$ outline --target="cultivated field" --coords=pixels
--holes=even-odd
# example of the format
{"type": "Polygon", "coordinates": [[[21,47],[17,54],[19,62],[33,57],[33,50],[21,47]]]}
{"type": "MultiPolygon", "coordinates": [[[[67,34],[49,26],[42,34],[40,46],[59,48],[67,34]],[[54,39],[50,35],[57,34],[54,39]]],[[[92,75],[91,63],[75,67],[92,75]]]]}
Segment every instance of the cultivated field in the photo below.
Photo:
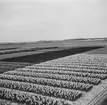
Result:
{"type": "Polygon", "coordinates": [[[85,52],[88,54],[105,54],[106,56],[107,52],[107,46],[103,47],[105,48],[101,48],[96,50],[85,52]]]}
{"type": "Polygon", "coordinates": [[[105,52],[106,52],[106,42],[104,41],[91,41],[83,40],[85,41],[77,40],[66,40],[64,41],[59,41],[51,42],[53,41],[33,43],[11,44],[9,45],[10,44],[1,45],[0,48],[1,55],[0,56],[0,91],[0,105],[106,105],[107,95],[107,56],[105,52]]]}
{"type": "MultiPolygon", "coordinates": [[[[13,71],[4,72],[4,73],[0,75],[0,93],[1,103],[9,103],[13,104],[17,103],[25,105],[25,103],[28,105],[97,105],[102,101],[100,101],[101,97],[103,97],[102,91],[107,88],[107,79],[106,81],[107,75],[107,69],[106,71],[107,66],[106,61],[107,63],[107,57],[104,55],[99,55],[79,54],[75,54],[77,55],[69,56],[65,57],[54,60],[53,60],[38,64],[36,64],[22,68],[16,69],[13,71]],[[101,94],[100,97],[98,97],[98,94],[101,94]],[[99,102],[98,104],[94,104],[98,102],[99,102]]],[[[104,91],[104,96],[106,95],[106,91],[104,91]]]]}
{"type": "Polygon", "coordinates": [[[106,41],[100,40],[75,40],[71,39],[73,40],[67,40],[51,41],[42,41],[36,42],[16,43],[0,43],[0,60],[3,59],[17,57],[25,56],[35,54],[40,54],[46,52],[57,51],[67,49],[71,49],[77,47],[87,47],[92,46],[90,47],[99,46],[97,47],[101,46],[105,46],[107,45],[106,41]]]}
{"type": "Polygon", "coordinates": [[[0,61],[0,73],[7,72],[5,71],[13,70],[19,68],[29,66],[33,64],[31,63],[24,63],[20,62],[22,63],[18,62],[6,62],[0,61]]]}
{"type": "Polygon", "coordinates": [[[71,55],[84,52],[96,49],[102,48],[104,46],[89,46],[85,47],[79,47],[65,48],[60,48],[56,50],[55,49],[53,50],[48,51],[44,52],[36,53],[28,55],[21,56],[17,57],[7,58],[2,60],[2,61],[15,62],[22,62],[33,63],[37,63],[35,64],[39,63],[55,59],[71,55]]]}

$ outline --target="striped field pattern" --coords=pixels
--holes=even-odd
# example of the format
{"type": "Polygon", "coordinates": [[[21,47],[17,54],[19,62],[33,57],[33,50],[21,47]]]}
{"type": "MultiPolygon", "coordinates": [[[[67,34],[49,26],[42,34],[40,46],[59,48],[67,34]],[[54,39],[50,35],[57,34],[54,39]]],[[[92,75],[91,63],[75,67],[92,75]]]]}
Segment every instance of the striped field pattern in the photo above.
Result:
{"type": "Polygon", "coordinates": [[[107,58],[103,55],[98,55],[80,54],[76,54],[78,55],[69,56],[49,61],[38,64],[35,64],[31,66],[27,66],[23,68],[19,68],[14,70],[15,71],[8,71],[1,74],[0,75],[0,105],[8,105],[6,104],[12,105],[12,103],[16,105],[74,105],[73,103],[77,101],[86,94],[90,92],[93,88],[94,87],[99,85],[103,81],[107,78],[107,66],[106,61],[107,63],[107,58]]]}

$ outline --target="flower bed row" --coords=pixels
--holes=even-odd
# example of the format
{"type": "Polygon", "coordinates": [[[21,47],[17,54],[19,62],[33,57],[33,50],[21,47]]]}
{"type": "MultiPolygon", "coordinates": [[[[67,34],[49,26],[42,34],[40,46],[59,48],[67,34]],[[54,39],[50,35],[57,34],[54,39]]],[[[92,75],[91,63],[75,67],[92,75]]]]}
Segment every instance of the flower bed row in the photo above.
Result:
{"type": "MultiPolygon", "coordinates": [[[[103,67],[95,67],[97,66],[93,67],[91,66],[87,66],[73,65],[69,65],[65,64],[67,65],[60,64],[56,63],[58,64],[42,64],[34,65],[35,68],[35,66],[38,67],[54,67],[52,68],[56,67],[60,67],[64,68],[62,67],[69,68],[75,68],[84,69],[88,69],[101,70],[107,70],[103,67]]],[[[33,68],[33,67],[32,66],[32,68],[33,68]]]]}
{"type": "Polygon", "coordinates": [[[107,73],[107,70],[102,70],[92,69],[88,69],[84,68],[86,69],[82,68],[84,69],[78,68],[73,68],[59,67],[41,67],[31,66],[28,66],[28,67],[16,69],[20,71],[23,70],[29,70],[29,71],[34,69],[35,71],[35,69],[38,70],[53,70],[66,71],[66,72],[70,71],[71,73],[71,71],[78,72],[85,72],[92,73],[105,74],[107,73]]]}
{"type": "Polygon", "coordinates": [[[72,89],[85,91],[89,91],[92,87],[92,85],[90,84],[81,83],[77,82],[66,81],[60,80],[51,79],[43,78],[38,78],[34,77],[36,78],[32,77],[19,76],[11,75],[0,75],[0,79],[6,79],[16,81],[24,82],[28,82],[36,84],[48,85],[51,86],[65,88],[72,89]]]}
{"type": "Polygon", "coordinates": [[[75,100],[83,94],[79,91],[68,89],[59,88],[55,87],[49,86],[40,85],[31,83],[21,82],[17,81],[16,83],[16,81],[4,80],[0,79],[0,87],[3,87],[7,88],[20,90],[24,91],[31,92],[38,94],[40,94],[48,96],[60,98],[74,101],[75,100]]]}
{"type": "Polygon", "coordinates": [[[0,98],[2,99],[6,99],[12,101],[18,102],[21,103],[25,103],[25,105],[68,105],[66,101],[60,100],[55,99],[47,96],[43,96],[39,94],[29,93],[31,92],[25,92],[17,90],[5,88],[0,87],[0,98]]]}
{"type": "Polygon", "coordinates": [[[87,83],[97,85],[101,82],[101,79],[97,78],[85,77],[81,77],[66,75],[54,74],[40,73],[29,72],[25,72],[11,71],[7,71],[9,72],[5,72],[4,74],[11,75],[17,75],[24,76],[33,77],[46,78],[54,79],[61,80],[65,80],[77,82],[87,83]]]}
{"type": "Polygon", "coordinates": [[[58,70],[44,70],[40,69],[42,70],[32,69],[19,69],[21,70],[16,70],[20,72],[20,71],[23,72],[30,72],[39,73],[43,73],[56,74],[68,75],[72,75],[85,77],[89,77],[98,78],[102,79],[102,80],[107,78],[107,74],[106,73],[100,74],[102,73],[96,73],[82,72],[68,71],[64,71],[60,70],[62,71],[58,70]]]}

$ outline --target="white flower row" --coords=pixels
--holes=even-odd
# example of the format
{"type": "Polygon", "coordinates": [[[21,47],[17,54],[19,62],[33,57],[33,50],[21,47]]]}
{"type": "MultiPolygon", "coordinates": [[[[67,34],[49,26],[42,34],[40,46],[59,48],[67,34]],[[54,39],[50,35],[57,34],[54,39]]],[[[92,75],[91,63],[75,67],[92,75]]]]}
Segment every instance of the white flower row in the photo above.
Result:
{"type": "Polygon", "coordinates": [[[87,73],[83,72],[79,72],[69,71],[60,71],[56,70],[58,71],[54,70],[56,71],[52,70],[37,70],[33,69],[31,70],[27,69],[29,70],[24,69],[26,70],[21,69],[23,70],[18,70],[15,72],[27,72],[32,73],[33,72],[35,74],[39,73],[37,74],[41,73],[46,74],[58,74],[65,75],[69,75],[74,76],[72,75],[76,76],[87,77],[98,78],[102,79],[102,80],[107,78],[107,74],[103,74],[93,73],[89,73],[85,72],[87,73]]]}
{"type": "MultiPolygon", "coordinates": [[[[67,68],[78,68],[85,69],[89,69],[102,70],[107,70],[105,67],[101,67],[91,66],[87,66],[75,65],[71,65],[73,64],[69,65],[65,64],[66,65],[62,64],[57,64],[59,63],[55,64],[40,64],[31,66],[32,68],[35,67],[42,67],[40,68],[45,67],[50,67],[54,68],[54,67],[67,68]]],[[[29,65],[29,67],[30,67],[30,66],[29,65]]]]}
{"type": "Polygon", "coordinates": [[[6,79],[15,81],[28,82],[36,84],[48,85],[51,86],[64,88],[73,89],[85,91],[89,91],[92,87],[92,85],[90,84],[75,82],[68,81],[58,80],[52,79],[42,78],[38,78],[34,77],[36,78],[32,77],[19,76],[13,75],[2,75],[4,74],[0,75],[0,79],[6,79]]]}
{"type": "Polygon", "coordinates": [[[34,70],[37,71],[42,70],[42,71],[46,70],[50,70],[51,72],[51,70],[58,71],[63,71],[67,73],[68,72],[72,72],[70,71],[77,72],[83,72],[92,73],[96,73],[101,74],[99,73],[104,74],[106,74],[107,73],[107,69],[105,70],[92,69],[82,68],[83,69],[79,68],[73,68],[59,67],[55,67],[43,66],[45,67],[41,66],[36,66],[38,67],[34,66],[30,66],[28,67],[16,69],[19,71],[23,70],[21,71],[25,70],[28,71],[32,70],[30,71],[34,70]]]}
{"type": "Polygon", "coordinates": [[[5,99],[12,101],[18,102],[19,103],[23,103],[24,104],[25,102],[25,105],[68,105],[66,101],[55,99],[51,97],[45,96],[42,95],[29,92],[26,92],[12,89],[4,88],[0,87],[0,98],[5,99]]]}
{"type": "Polygon", "coordinates": [[[46,78],[53,79],[62,80],[66,80],[70,81],[79,82],[87,83],[96,85],[100,83],[102,81],[98,78],[86,77],[81,77],[69,75],[65,75],[55,74],[39,73],[29,72],[23,72],[19,71],[21,72],[15,71],[9,71],[2,74],[13,75],[17,75],[24,76],[33,77],[46,78]]]}
{"type": "Polygon", "coordinates": [[[55,97],[59,98],[66,99],[74,101],[75,100],[83,94],[79,91],[70,89],[59,88],[57,87],[48,86],[35,84],[31,83],[23,82],[16,81],[18,82],[15,81],[5,80],[0,79],[0,87],[9,88],[11,89],[15,89],[23,91],[32,92],[38,94],[47,95],[48,96],[55,97]]]}

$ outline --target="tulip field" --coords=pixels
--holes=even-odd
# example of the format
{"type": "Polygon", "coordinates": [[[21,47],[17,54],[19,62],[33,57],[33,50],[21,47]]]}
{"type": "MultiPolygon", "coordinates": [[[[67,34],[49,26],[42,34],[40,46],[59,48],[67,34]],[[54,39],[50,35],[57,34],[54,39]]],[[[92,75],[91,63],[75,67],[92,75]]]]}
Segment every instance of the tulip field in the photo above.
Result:
{"type": "MultiPolygon", "coordinates": [[[[92,96],[90,99],[91,94],[89,93],[95,93],[91,95],[95,98],[96,96],[95,90],[98,90],[102,85],[105,80],[106,82],[107,76],[107,56],[105,55],[91,54],[74,54],[76,55],[72,55],[52,60],[44,62],[37,64],[33,64],[29,66],[23,67],[18,68],[14,70],[5,72],[1,74],[0,75],[0,105],[98,105],[96,104],[90,104],[90,103],[92,96]]],[[[107,84],[104,84],[106,85],[100,89],[102,89],[107,86],[107,84]]]]}

